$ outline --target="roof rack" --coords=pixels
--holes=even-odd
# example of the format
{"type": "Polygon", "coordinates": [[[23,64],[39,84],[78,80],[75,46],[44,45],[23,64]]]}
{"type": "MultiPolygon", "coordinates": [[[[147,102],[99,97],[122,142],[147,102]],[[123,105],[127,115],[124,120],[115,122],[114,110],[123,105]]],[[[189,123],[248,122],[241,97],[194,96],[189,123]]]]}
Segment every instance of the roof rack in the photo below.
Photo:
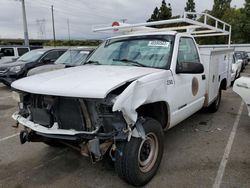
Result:
{"type": "Polygon", "coordinates": [[[105,32],[112,31],[115,33],[121,33],[125,34],[132,33],[157,32],[170,31],[176,31],[189,33],[195,37],[199,37],[220,36],[228,36],[228,43],[230,46],[231,40],[231,25],[206,13],[184,12],[183,17],[174,19],[165,20],[149,22],[143,23],[131,24],[115,22],[112,23],[112,26],[108,25],[99,25],[93,26],[93,32],[105,32]],[[190,15],[197,18],[203,18],[199,20],[195,19],[197,20],[188,18],[190,15]],[[154,28],[149,26],[159,26],[160,24],[164,28],[154,28]],[[179,26],[173,26],[173,24],[179,24],[179,26]]]}

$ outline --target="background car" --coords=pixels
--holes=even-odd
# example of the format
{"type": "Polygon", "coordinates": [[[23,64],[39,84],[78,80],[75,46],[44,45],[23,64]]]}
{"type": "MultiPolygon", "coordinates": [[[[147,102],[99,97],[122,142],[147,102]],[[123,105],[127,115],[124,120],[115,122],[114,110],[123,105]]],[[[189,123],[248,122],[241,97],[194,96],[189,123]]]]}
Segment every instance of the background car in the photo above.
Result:
{"type": "Polygon", "coordinates": [[[65,68],[74,66],[78,66],[83,64],[87,58],[95,48],[90,48],[76,47],[78,48],[73,48],[69,49],[59,58],[54,62],[54,64],[49,65],[45,65],[34,68],[30,70],[27,74],[27,76],[29,76],[42,73],[51,71],[65,68]]]}
{"type": "Polygon", "coordinates": [[[33,50],[25,54],[19,58],[14,62],[6,64],[1,64],[0,67],[0,82],[8,86],[10,86],[12,82],[18,79],[22,78],[26,76],[28,71],[33,68],[35,67],[42,66],[42,65],[54,63],[66,50],[67,49],[57,49],[53,48],[55,49],[41,49],[33,50]]]}
{"type": "Polygon", "coordinates": [[[247,59],[247,65],[249,63],[250,59],[250,58],[247,52],[244,51],[244,53],[243,51],[245,59],[247,59]]]}
{"type": "Polygon", "coordinates": [[[0,46],[0,64],[5,63],[7,63],[15,61],[21,56],[30,51],[36,49],[43,48],[40,46],[32,46],[28,47],[24,46],[0,46]]]}
{"type": "Polygon", "coordinates": [[[240,73],[242,69],[242,64],[243,60],[242,59],[238,59],[235,53],[233,56],[232,66],[231,81],[232,86],[234,82],[237,78],[241,77],[240,76],[240,73]]]}
{"type": "Polygon", "coordinates": [[[242,61],[242,67],[241,71],[242,71],[246,68],[245,67],[248,63],[248,56],[247,58],[244,51],[235,51],[235,56],[236,54],[237,59],[241,59],[242,61]]]}

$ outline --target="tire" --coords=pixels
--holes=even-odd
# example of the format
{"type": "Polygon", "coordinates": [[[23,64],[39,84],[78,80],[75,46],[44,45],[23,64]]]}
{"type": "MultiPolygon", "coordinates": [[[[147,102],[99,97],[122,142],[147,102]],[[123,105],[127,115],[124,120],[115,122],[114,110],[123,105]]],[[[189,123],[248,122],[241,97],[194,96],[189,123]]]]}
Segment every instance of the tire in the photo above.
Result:
{"type": "Polygon", "coordinates": [[[147,136],[145,140],[143,140],[140,138],[134,138],[133,136],[129,142],[121,142],[117,144],[117,147],[120,152],[115,154],[116,159],[115,164],[115,169],[119,176],[121,178],[130,184],[137,186],[142,186],[146,184],[153,178],[157,171],[162,158],[163,152],[164,141],[163,132],[161,125],[158,121],[147,117],[143,123],[143,127],[147,136]],[[119,153],[122,152],[122,155],[119,153]]]}
{"type": "Polygon", "coordinates": [[[217,112],[220,106],[221,101],[221,97],[222,91],[220,87],[215,101],[208,107],[209,111],[209,112],[213,113],[217,112]]]}

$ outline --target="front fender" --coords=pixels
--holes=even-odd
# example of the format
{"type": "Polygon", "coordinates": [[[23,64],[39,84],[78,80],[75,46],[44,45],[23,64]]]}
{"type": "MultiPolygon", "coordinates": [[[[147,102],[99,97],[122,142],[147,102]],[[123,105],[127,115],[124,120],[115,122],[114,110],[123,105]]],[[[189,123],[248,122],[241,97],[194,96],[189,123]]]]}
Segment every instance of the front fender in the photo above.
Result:
{"type": "Polygon", "coordinates": [[[169,97],[168,92],[174,85],[174,82],[172,74],[170,70],[163,70],[163,71],[151,74],[143,77],[131,83],[117,98],[113,106],[113,111],[122,111],[124,117],[128,125],[134,125],[137,120],[138,116],[137,112],[136,111],[140,106],[145,104],[152,103],[160,101],[165,101],[167,102],[169,97]]]}

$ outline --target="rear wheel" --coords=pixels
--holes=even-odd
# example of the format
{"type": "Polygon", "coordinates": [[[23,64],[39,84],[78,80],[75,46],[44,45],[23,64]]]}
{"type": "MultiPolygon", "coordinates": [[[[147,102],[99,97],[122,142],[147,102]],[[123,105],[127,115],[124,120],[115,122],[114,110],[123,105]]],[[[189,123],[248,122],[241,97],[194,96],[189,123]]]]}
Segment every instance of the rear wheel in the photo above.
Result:
{"type": "Polygon", "coordinates": [[[220,87],[216,98],[214,102],[208,107],[210,112],[213,113],[218,111],[221,101],[221,97],[222,91],[220,87]]]}
{"type": "Polygon", "coordinates": [[[124,142],[118,143],[118,149],[122,154],[116,152],[115,169],[119,176],[127,182],[135,186],[142,186],[148,183],[153,177],[157,171],[162,158],[164,141],[163,136],[163,131],[160,123],[153,119],[147,118],[143,124],[143,127],[145,131],[146,137],[144,140],[141,138],[134,138],[133,136],[129,142],[124,142]]]}

